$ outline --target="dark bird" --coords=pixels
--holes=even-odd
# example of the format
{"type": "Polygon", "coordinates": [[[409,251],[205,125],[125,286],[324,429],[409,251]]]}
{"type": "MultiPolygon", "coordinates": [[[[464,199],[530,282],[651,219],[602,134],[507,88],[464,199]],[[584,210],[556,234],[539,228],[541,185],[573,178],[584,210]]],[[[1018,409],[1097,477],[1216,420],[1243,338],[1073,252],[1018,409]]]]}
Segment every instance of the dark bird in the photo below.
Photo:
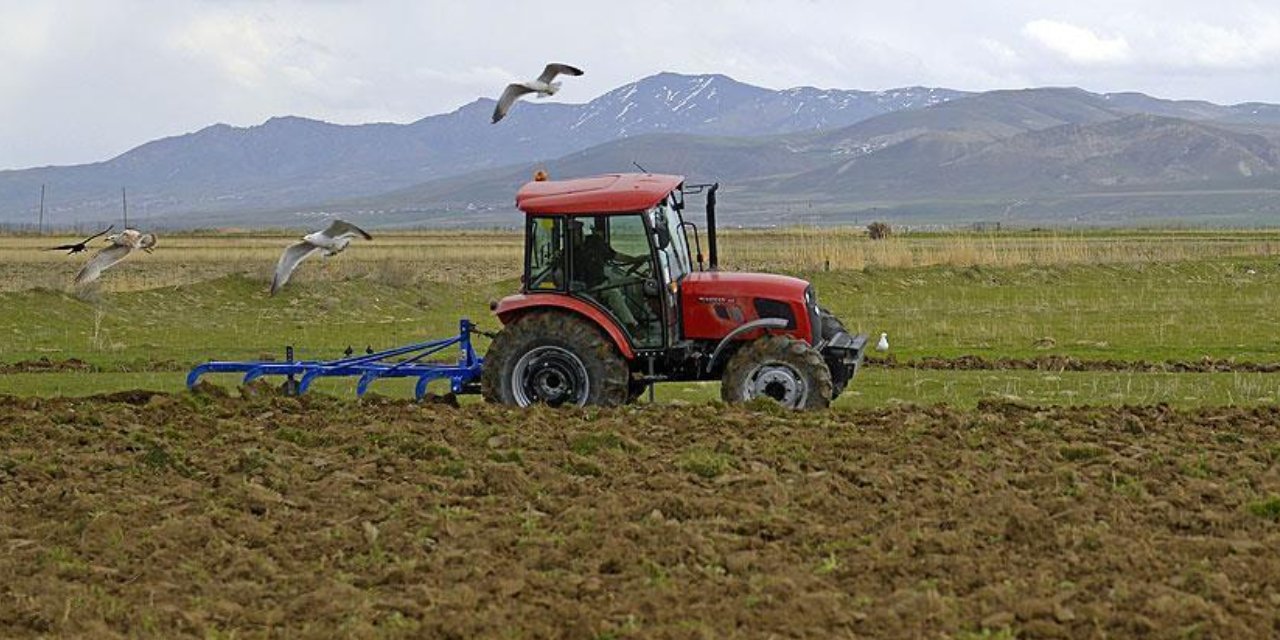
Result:
{"type": "Polygon", "coordinates": [[[365,353],[370,355],[374,353],[374,351],[370,345],[367,345],[366,348],[365,353]]]}
{"type": "Polygon", "coordinates": [[[343,352],[346,357],[351,357],[354,352],[352,346],[348,345],[348,347],[343,352]]]}
{"type": "Polygon", "coordinates": [[[68,255],[86,251],[88,243],[97,238],[107,233],[113,229],[114,225],[112,223],[108,228],[77,243],[56,246],[47,248],[46,250],[67,250],[68,255]]]}
{"type": "Polygon", "coordinates": [[[557,75],[562,74],[573,76],[583,76],[583,71],[575,67],[559,63],[550,63],[536,80],[519,83],[513,83],[508,85],[499,99],[493,115],[492,123],[496,123],[505,117],[507,113],[516,100],[527,93],[537,93],[539,98],[553,95],[560,89],[561,83],[552,81],[557,75]]]}

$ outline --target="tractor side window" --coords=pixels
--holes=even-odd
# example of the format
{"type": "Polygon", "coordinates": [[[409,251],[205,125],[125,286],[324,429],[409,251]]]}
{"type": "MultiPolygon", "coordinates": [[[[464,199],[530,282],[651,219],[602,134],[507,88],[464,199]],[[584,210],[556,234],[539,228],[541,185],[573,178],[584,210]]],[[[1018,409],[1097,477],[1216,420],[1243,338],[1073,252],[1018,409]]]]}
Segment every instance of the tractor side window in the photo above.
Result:
{"type": "Polygon", "coordinates": [[[530,219],[527,274],[526,279],[526,288],[531,291],[544,290],[563,290],[565,282],[564,277],[563,217],[547,217],[534,217],[530,219]]]}

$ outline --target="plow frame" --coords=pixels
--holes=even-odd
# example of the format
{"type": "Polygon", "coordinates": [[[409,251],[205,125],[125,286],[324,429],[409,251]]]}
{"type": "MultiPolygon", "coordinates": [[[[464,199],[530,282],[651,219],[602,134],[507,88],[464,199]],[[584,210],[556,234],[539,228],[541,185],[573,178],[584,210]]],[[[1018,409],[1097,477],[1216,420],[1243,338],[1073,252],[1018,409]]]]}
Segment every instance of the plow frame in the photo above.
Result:
{"type": "Polygon", "coordinates": [[[187,388],[194,388],[202,376],[209,373],[243,373],[242,385],[266,376],[282,375],[287,377],[285,389],[292,395],[304,394],[318,377],[360,376],[356,386],[357,396],[363,396],[373,382],[380,378],[416,377],[415,398],[423,398],[430,381],[449,379],[452,394],[475,393],[484,359],[477,355],[471,343],[471,336],[476,326],[465,318],[459,321],[459,335],[442,339],[420,342],[362,355],[333,360],[293,360],[291,347],[287,348],[286,361],[211,361],[195,366],[187,376],[187,388]],[[454,345],[459,346],[460,354],[457,364],[449,364],[421,361],[454,345]],[[401,356],[409,356],[399,360],[390,360],[401,356]]]}

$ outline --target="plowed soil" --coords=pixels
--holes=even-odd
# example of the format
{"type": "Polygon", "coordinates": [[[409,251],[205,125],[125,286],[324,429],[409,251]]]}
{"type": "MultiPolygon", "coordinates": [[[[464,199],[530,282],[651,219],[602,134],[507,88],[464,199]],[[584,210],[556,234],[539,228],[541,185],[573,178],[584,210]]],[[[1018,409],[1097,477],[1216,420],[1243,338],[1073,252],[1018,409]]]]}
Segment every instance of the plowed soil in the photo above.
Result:
{"type": "Polygon", "coordinates": [[[1178,637],[1265,638],[1280,635],[1280,416],[1278,408],[1174,411],[1165,407],[1049,409],[986,403],[972,411],[904,407],[874,411],[786,414],[768,407],[669,406],[563,411],[387,401],[137,392],[90,399],[0,399],[0,636],[299,637],[934,637],[1178,637]]]}
{"type": "Polygon", "coordinates": [[[94,370],[92,366],[86,362],[75,358],[56,360],[51,360],[47,357],[43,357],[33,360],[27,360],[10,363],[0,363],[0,374],[19,373],[81,372],[94,370]]]}

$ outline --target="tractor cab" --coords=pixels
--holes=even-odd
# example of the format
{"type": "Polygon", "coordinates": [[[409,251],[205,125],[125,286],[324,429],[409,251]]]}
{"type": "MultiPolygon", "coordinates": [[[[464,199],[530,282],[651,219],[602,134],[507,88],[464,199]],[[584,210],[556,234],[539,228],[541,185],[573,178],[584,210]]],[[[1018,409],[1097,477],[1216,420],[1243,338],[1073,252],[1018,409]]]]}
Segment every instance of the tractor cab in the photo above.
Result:
{"type": "Polygon", "coordinates": [[[627,175],[558,182],[534,181],[521,190],[517,203],[526,213],[526,249],[521,302],[528,302],[527,296],[559,294],[588,304],[591,315],[620,329],[629,346],[638,353],[664,349],[678,339],[677,306],[678,283],[694,269],[676,198],[672,193],[684,182],[679,176],[627,175]]]}
{"type": "Polygon", "coordinates": [[[720,272],[717,267],[715,209],[717,185],[686,185],[682,176],[654,174],[617,174],[559,181],[536,179],[518,190],[515,203],[525,216],[525,259],[521,291],[498,302],[493,309],[504,325],[485,359],[482,388],[488,399],[509,404],[616,404],[636,399],[642,391],[657,381],[722,379],[722,395],[731,402],[766,394],[793,408],[825,407],[854,374],[861,361],[866,336],[849,336],[837,318],[819,308],[813,288],[805,280],[777,275],[720,272]],[[697,226],[683,217],[685,194],[701,192],[706,194],[706,235],[710,259],[705,265],[697,226]]]}

